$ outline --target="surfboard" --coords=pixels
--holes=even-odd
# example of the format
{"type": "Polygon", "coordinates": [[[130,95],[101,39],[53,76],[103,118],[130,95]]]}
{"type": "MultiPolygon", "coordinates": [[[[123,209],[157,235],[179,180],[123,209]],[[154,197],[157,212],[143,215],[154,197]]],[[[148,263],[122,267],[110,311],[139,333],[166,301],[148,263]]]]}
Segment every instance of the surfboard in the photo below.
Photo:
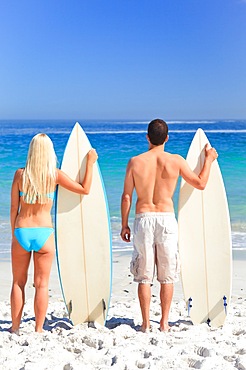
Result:
{"type": "MultiPolygon", "coordinates": [[[[182,179],[180,186],[178,213],[179,237],[179,249],[181,264],[181,274],[184,296],[187,306],[189,316],[194,324],[206,322],[210,325],[215,327],[219,327],[223,325],[226,317],[227,311],[231,296],[232,268],[232,255],[230,222],[227,198],[222,176],[217,159],[212,164],[209,179],[206,187],[203,191],[195,189],[182,179]]],[[[199,174],[203,166],[205,155],[204,147],[209,142],[205,134],[202,129],[198,129],[190,146],[187,156],[187,161],[192,170],[196,173],[199,174]]]]}
{"type": "MultiPolygon", "coordinates": [[[[64,299],[71,320],[74,325],[86,322],[96,322],[104,326],[106,319],[110,301],[112,272],[112,250],[110,222],[107,198],[99,166],[97,162],[93,166],[93,175],[91,189],[89,195],[79,195],[58,186],[57,192],[55,216],[57,260],[59,278],[64,299]]],[[[61,169],[74,180],[81,182],[84,177],[87,153],[92,148],[87,136],[80,125],[76,123],[72,130],[64,152],[61,169]]]]}

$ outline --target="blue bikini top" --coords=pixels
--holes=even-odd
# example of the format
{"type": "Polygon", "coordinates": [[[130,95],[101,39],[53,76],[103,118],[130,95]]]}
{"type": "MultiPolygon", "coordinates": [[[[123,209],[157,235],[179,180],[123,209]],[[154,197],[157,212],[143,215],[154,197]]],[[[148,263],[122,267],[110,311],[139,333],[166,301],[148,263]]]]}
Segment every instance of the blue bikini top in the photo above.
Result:
{"type": "MultiPolygon", "coordinates": [[[[48,193],[45,195],[52,200],[54,200],[55,194],[55,190],[54,192],[48,193]]],[[[20,198],[21,196],[25,196],[25,193],[21,191],[19,191],[20,198]]]]}

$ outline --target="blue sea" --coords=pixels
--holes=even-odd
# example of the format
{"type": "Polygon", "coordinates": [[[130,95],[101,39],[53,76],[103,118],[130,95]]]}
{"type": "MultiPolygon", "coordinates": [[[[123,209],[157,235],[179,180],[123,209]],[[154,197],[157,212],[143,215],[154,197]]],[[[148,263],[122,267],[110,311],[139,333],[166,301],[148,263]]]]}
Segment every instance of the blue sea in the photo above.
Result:
{"type": "MultiPolygon", "coordinates": [[[[171,153],[177,153],[185,157],[193,137],[198,128],[203,128],[212,146],[216,147],[219,154],[219,162],[227,193],[231,222],[233,251],[238,255],[245,254],[246,248],[246,140],[246,120],[173,120],[167,122],[169,126],[169,140],[164,149],[171,153]]],[[[121,226],[120,221],[120,204],[126,165],[130,158],[148,149],[148,145],[146,140],[147,120],[100,120],[88,121],[80,120],[79,122],[88,136],[92,146],[96,148],[99,156],[99,163],[107,194],[109,206],[112,232],[113,250],[123,250],[132,249],[131,245],[122,242],[119,235],[121,226]]],[[[25,165],[29,142],[34,135],[40,132],[44,132],[49,135],[53,142],[59,163],[61,163],[64,150],[70,133],[76,121],[68,120],[0,120],[0,230],[1,234],[0,241],[0,260],[10,260],[10,252],[11,236],[9,218],[11,182],[16,169],[25,165]]],[[[179,182],[174,197],[175,210],[177,213],[179,182]]],[[[133,220],[134,211],[133,207],[130,219],[130,226],[133,220]]]]}

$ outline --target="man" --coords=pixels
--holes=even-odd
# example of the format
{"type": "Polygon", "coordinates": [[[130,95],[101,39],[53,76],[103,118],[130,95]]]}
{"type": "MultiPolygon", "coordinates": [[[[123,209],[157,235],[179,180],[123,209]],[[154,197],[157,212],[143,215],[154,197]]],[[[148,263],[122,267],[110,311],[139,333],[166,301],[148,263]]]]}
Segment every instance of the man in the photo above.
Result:
{"type": "Polygon", "coordinates": [[[161,310],[160,331],[169,331],[168,317],[173,295],[173,283],[178,280],[179,269],[177,244],[178,240],[177,222],[175,218],[173,203],[172,199],[179,176],[197,189],[203,190],[207,183],[212,163],[218,156],[214,148],[205,147],[205,162],[200,174],[196,175],[190,168],[184,158],[176,154],[171,154],[164,151],[164,146],[168,139],[168,128],[166,122],[160,119],[155,119],[149,123],[147,138],[149,145],[148,151],[130,159],[127,167],[121,203],[122,229],[121,236],[124,241],[130,242],[131,233],[128,223],[129,214],[132,202],[133,189],[136,190],[137,198],[135,211],[136,215],[134,223],[134,250],[131,265],[131,271],[134,276],[134,281],[138,282],[138,294],[143,321],[140,329],[144,332],[148,332],[150,327],[150,320],[149,315],[151,296],[151,287],[156,267],[157,279],[161,284],[160,292],[161,310]]]}

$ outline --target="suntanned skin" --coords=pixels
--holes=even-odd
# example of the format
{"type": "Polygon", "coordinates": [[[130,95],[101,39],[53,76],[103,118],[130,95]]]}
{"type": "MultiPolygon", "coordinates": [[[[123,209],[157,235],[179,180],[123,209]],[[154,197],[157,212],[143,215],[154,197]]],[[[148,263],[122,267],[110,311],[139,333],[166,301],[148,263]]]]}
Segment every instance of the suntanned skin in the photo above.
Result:
{"type": "MultiPolygon", "coordinates": [[[[32,255],[21,247],[14,235],[14,229],[21,227],[52,227],[51,210],[53,204],[52,200],[43,205],[39,204],[27,204],[19,194],[22,189],[22,179],[23,169],[18,169],[15,174],[12,185],[11,196],[11,205],[10,218],[12,233],[12,267],[13,281],[11,293],[11,304],[12,326],[9,332],[18,333],[22,315],[25,299],[25,287],[27,280],[28,269],[32,255]]],[[[52,262],[55,253],[54,238],[53,233],[39,252],[33,252],[34,266],[34,277],[35,295],[34,300],[35,322],[35,332],[42,332],[43,326],[48,305],[48,285],[52,262]]],[[[70,178],[62,171],[57,168],[57,184],[69,190],[79,194],[88,194],[91,186],[93,170],[93,165],[98,157],[96,152],[93,148],[87,155],[87,164],[85,176],[81,184],[74,181],[70,178]]]]}
{"type": "MultiPolygon", "coordinates": [[[[164,151],[164,144],[160,145],[155,145],[151,144],[147,134],[147,139],[149,142],[149,150],[137,156],[130,159],[127,167],[121,203],[121,210],[122,222],[121,237],[126,242],[130,242],[131,235],[131,231],[128,224],[128,220],[132,202],[133,189],[136,189],[137,198],[135,210],[136,214],[148,212],[174,212],[174,208],[172,199],[179,176],[182,176],[186,182],[198,189],[203,190],[207,183],[212,162],[218,157],[216,150],[207,146],[205,148],[205,160],[204,165],[199,175],[196,175],[190,168],[184,158],[179,155],[169,153],[164,151]]],[[[173,284],[161,284],[160,296],[162,313],[160,324],[160,331],[169,331],[168,320],[168,316],[173,295],[173,284]]],[[[143,320],[142,326],[143,332],[150,327],[149,313],[151,293],[150,284],[142,284],[140,283],[138,287],[138,293],[143,320]]]]}

